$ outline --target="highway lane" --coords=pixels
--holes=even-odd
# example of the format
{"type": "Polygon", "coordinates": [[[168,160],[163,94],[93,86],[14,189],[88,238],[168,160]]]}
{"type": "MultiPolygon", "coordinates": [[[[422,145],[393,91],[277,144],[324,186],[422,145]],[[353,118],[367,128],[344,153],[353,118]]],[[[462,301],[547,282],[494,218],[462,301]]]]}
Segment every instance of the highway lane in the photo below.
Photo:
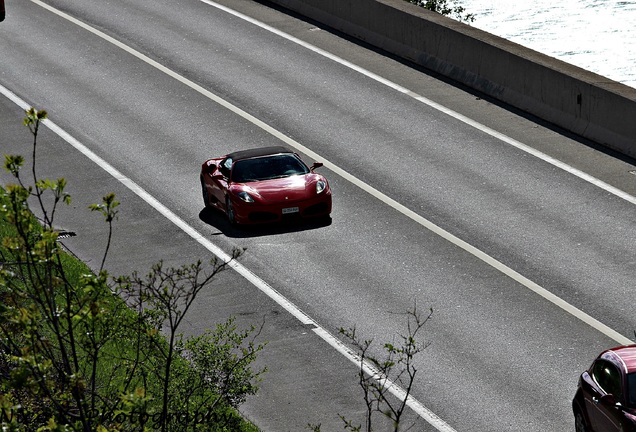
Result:
{"type": "MultiPolygon", "coordinates": [[[[117,49],[27,3],[16,8],[32,21],[31,38],[25,38],[17,24],[2,35],[3,70],[1,83],[51,111],[59,123],[205,234],[223,233],[210,238],[226,249],[236,245],[249,247],[244,263],[332,332],[340,326],[357,325],[361,331],[382,341],[403,328],[403,320],[395,314],[409,308],[416,299],[420,307],[433,306],[437,312],[427,334],[432,343],[422,358],[423,381],[416,387],[416,396],[458,430],[562,430],[572,425],[568,406],[577,374],[610,340],[548,302],[326,169],[336,193],[334,223],[326,228],[270,235],[267,231],[248,235],[228,230],[219,218],[205,214],[201,221],[197,179],[198,163],[211,153],[277,142],[272,136],[117,49]],[[32,40],[44,41],[43,47],[32,46],[32,40]]],[[[233,103],[440,226],[481,249],[625,335],[631,336],[633,308],[621,301],[631,284],[632,205],[387,87],[205,4],[190,2],[176,13],[167,6],[144,10],[142,6],[71,5],[67,2],[50,2],[66,8],[84,7],[76,14],[233,103]]],[[[481,116],[496,113],[506,117],[505,130],[514,123],[559,141],[560,149],[576,147],[582,166],[619,167],[608,173],[614,180],[629,167],[513,116],[442,83],[434,83],[437,96],[481,116]]],[[[363,59],[378,56],[251,2],[228,2],[314,39],[329,40],[330,46],[363,59]]],[[[389,74],[409,81],[413,73],[399,64],[387,64],[389,74]]],[[[434,80],[420,73],[418,79],[433,87],[434,80]]]]}

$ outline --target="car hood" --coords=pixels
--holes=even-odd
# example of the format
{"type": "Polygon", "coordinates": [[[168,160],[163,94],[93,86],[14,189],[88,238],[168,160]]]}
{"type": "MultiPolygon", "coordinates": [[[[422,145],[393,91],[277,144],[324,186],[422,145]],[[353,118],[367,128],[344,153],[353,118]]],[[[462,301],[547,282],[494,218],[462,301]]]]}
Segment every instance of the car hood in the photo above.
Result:
{"type": "Polygon", "coordinates": [[[312,173],[293,176],[283,178],[238,184],[234,184],[234,188],[240,189],[236,191],[244,191],[248,193],[256,199],[266,202],[288,201],[291,202],[308,198],[316,195],[316,182],[322,179],[322,176],[312,173]]]}

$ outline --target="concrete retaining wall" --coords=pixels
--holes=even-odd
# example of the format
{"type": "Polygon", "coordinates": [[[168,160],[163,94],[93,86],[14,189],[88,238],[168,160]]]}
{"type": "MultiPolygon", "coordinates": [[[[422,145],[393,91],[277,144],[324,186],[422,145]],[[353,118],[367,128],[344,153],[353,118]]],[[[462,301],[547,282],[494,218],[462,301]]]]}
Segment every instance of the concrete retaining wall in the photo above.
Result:
{"type": "Polygon", "coordinates": [[[403,0],[269,0],[275,3],[434,71],[555,124],[563,128],[632,157],[636,157],[636,89],[624,85],[599,75],[568,64],[454,20],[413,5],[403,0]]]}

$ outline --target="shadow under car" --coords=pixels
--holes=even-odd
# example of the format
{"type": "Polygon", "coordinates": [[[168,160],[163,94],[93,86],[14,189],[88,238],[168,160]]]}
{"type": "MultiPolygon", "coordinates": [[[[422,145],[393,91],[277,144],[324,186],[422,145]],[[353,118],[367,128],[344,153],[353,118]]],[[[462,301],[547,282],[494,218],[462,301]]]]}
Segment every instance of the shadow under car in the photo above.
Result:
{"type": "Polygon", "coordinates": [[[309,218],[291,217],[282,221],[248,225],[232,225],[221,211],[211,208],[203,208],[199,214],[199,218],[205,223],[218,229],[220,234],[233,238],[244,238],[274,235],[311,230],[325,227],[331,225],[332,221],[331,216],[326,216],[314,218],[309,218]]]}

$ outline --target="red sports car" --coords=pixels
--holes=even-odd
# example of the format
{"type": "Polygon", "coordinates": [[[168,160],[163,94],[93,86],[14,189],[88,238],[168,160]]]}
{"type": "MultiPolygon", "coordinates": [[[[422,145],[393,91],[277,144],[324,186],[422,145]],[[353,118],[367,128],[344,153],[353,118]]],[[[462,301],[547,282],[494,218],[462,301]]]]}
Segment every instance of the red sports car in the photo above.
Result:
{"type": "Polygon", "coordinates": [[[205,207],[214,207],[225,213],[232,224],[246,224],[281,221],[290,218],[310,218],[329,217],[332,207],[332,199],[330,187],[324,176],[313,172],[323,164],[316,162],[309,168],[296,153],[284,147],[278,146],[233,152],[223,157],[208,159],[203,163],[200,176],[205,207]]]}
{"type": "Polygon", "coordinates": [[[587,371],[583,372],[579,380],[579,385],[572,404],[575,420],[575,431],[580,432],[636,432],[636,345],[616,347],[602,352],[596,359],[587,371]]]}

